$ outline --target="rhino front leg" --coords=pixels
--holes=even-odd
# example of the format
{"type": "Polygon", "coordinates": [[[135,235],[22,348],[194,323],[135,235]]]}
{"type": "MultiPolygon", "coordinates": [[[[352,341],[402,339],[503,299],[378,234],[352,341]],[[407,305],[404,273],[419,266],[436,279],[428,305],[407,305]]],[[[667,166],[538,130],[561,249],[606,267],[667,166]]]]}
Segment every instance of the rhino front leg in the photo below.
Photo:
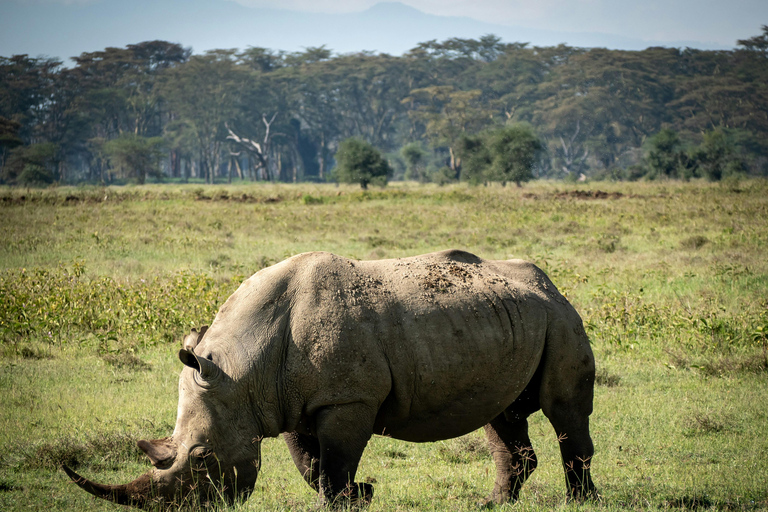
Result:
{"type": "Polygon", "coordinates": [[[490,450],[496,466],[496,478],[493,491],[487,502],[501,504],[518,499],[519,492],[523,484],[536,468],[537,460],[533,447],[528,434],[528,424],[525,418],[510,422],[501,414],[484,427],[490,450]]]}
{"type": "Polygon", "coordinates": [[[373,496],[373,486],[366,483],[356,483],[354,480],[359,463],[368,441],[372,435],[375,414],[370,407],[360,403],[331,406],[323,409],[316,416],[316,432],[320,449],[319,487],[321,499],[326,505],[343,507],[352,504],[369,504],[373,496]]]}
{"type": "Polygon", "coordinates": [[[308,435],[295,432],[284,433],[283,437],[287,445],[295,465],[304,479],[312,489],[319,492],[320,456],[320,445],[318,439],[308,435]]]}

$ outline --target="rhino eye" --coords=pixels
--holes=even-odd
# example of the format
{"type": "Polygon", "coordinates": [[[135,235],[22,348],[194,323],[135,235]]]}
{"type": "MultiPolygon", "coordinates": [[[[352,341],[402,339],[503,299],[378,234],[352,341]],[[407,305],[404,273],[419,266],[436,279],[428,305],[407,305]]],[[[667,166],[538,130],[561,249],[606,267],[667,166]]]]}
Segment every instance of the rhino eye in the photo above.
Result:
{"type": "Polygon", "coordinates": [[[215,453],[209,448],[203,447],[199,447],[192,450],[190,454],[190,466],[193,471],[206,471],[215,463],[216,459],[215,453]]]}

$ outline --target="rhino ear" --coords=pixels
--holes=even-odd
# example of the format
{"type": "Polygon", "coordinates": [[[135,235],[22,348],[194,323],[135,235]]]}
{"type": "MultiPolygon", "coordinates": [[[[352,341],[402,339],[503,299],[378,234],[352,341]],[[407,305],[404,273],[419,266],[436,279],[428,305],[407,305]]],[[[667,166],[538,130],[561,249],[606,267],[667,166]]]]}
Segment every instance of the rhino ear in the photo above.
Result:
{"type": "Polygon", "coordinates": [[[179,353],[179,359],[184,365],[194,369],[198,372],[203,381],[210,382],[216,379],[220,374],[220,368],[212,361],[206,358],[199,357],[193,352],[182,348],[179,353]]]}
{"type": "Polygon", "coordinates": [[[149,457],[152,464],[156,467],[162,469],[166,469],[172,465],[176,457],[176,447],[173,443],[170,438],[155,440],[140,440],[137,444],[140,449],[149,457]]]}
{"type": "Polygon", "coordinates": [[[199,332],[193,328],[190,333],[184,338],[183,343],[183,348],[190,351],[193,351],[202,339],[208,328],[207,324],[206,326],[203,326],[199,332]]]}

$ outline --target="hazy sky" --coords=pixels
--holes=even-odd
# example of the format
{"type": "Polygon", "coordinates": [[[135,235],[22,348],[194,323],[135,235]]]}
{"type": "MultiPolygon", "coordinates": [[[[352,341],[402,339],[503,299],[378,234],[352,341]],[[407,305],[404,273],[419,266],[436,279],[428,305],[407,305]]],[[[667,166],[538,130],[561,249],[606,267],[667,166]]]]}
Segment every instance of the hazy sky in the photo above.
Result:
{"type": "MultiPolygon", "coordinates": [[[[524,25],[534,28],[562,31],[585,32],[593,31],[661,41],[698,40],[733,46],[737,40],[761,34],[761,25],[768,25],[768,0],[468,0],[399,0],[405,4],[430,14],[450,16],[466,16],[487,22],[509,25],[524,25]]],[[[337,12],[362,11],[382,0],[234,0],[244,5],[276,7],[302,11],[337,12]]]]}
{"type": "MultiPolygon", "coordinates": [[[[215,48],[242,48],[256,46],[298,52],[307,47],[325,45],[337,52],[373,50],[399,55],[423,41],[453,37],[478,37],[489,32],[498,35],[506,42],[521,41],[545,46],[564,43],[576,46],[642,49],[655,45],[709,49],[733,49],[739,40],[761,35],[763,25],[768,25],[768,0],[398,0],[403,4],[433,16],[453,17],[428,19],[415,15],[401,21],[392,17],[384,29],[344,25],[340,17],[282,15],[288,10],[306,13],[345,13],[362,12],[385,0],[0,0],[0,56],[22,53],[59,57],[65,60],[82,52],[156,39],[162,39],[193,47],[195,53],[215,48]],[[476,27],[460,18],[474,18],[476,27]],[[437,23],[446,30],[429,29],[437,23]]],[[[396,13],[403,9],[384,9],[396,13]]]]}

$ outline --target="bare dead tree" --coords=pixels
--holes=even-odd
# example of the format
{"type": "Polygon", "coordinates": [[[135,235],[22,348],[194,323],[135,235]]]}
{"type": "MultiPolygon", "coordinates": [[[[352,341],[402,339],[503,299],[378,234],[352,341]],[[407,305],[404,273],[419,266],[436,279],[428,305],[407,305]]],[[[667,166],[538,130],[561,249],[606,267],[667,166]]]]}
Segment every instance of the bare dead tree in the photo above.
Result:
{"type": "Polygon", "coordinates": [[[575,131],[566,144],[566,142],[561,135],[560,138],[563,151],[563,170],[567,175],[576,170],[580,170],[589,155],[589,149],[584,147],[581,155],[577,157],[578,148],[574,147],[578,136],[580,132],[580,122],[577,118],[575,131]],[[578,169],[574,169],[574,165],[578,167],[578,169]]]}
{"type": "MultiPolygon", "coordinates": [[[[278,114],[276,111],[268,121],[266,114],[262,114],[262,120],[265,126],[265,133],[262,142],[258,142],[252,139],[239,136],[225,122],[225,126],[229,134],[226,139],[231,141],[244,150],[251,156],[255,162],[255,171],[262,170],[262,177],[269,182],[271,179],[269,168],[270,151],[271,147],[272,139],[278,133],[272,133],[271,126],[278,114]]],[[[230,155],[235,155],[231,150],[230,155]]],[[[239,156],[240,152],[235,153],[239,156]]]]}

